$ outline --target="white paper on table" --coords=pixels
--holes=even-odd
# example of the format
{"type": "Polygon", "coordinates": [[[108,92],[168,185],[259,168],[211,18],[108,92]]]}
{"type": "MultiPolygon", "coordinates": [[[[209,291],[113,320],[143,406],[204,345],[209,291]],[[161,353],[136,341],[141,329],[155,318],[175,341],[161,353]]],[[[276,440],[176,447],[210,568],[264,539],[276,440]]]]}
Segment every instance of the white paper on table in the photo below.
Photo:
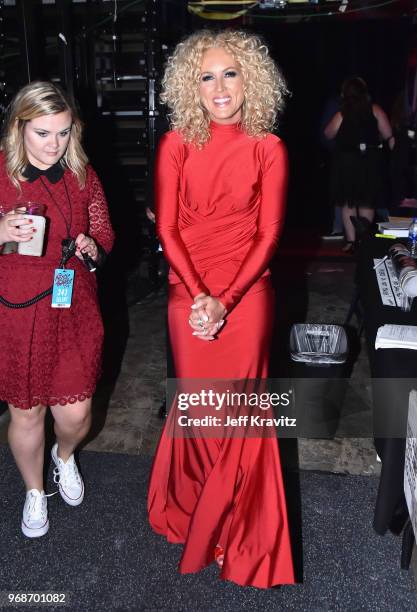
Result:
{"type": "Polygon", "coordinates": [[[386,324],[378,328],[375,341],[375,349],[386,348],[400,348],[417,350],[417,326],[389,324],[386,324]]]}
{"type": "Polygon", "coordinates": [[[381,260],[374,258],[375,271],[377,281],[381,297],[382,303],[386,305],[395,307],[400,305],[402,303],[399,301],[397,302],[395,295],[392,288],[392,284],[390,281],[390,277],[388,269],[386,265],[387,260],[380,264],[381,260]]]}
{"type": "Polygon", "coordinates": [[[411,390],[409,397],[409,404],[408,415],[407,434],[405,454],[404,483],[404,492],[410,517],[415,535],[417,535],[417,391],[411,390]]]}
{"type": "Polygon", "coordinates": [[[396,305],[401,308],[401,305],[404,298],[404,293],[400,286],[399,281],[394,269],[391,259],[387,259],[384,263],[386,267],[391,285],[394,295],[396,301],[396,305]]]}

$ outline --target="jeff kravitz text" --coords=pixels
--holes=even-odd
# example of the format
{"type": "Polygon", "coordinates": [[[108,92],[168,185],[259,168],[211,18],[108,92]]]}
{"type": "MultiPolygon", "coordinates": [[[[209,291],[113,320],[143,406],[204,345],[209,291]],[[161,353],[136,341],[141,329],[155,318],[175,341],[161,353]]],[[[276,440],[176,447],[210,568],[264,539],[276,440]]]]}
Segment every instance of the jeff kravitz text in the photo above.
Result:
{"type": "Polygon", "coordinates": [[[188,427],[192,426],[197,427],[267,427],[296,427],[296,419],[286,416],[276,417],[262,417],[258,415],[241,415],[238,417],[230,417],[228,414],[224,419],[221,417],[209,415],[199,418],[193,417],[189,417],[185,415],[178,416],[178,424],[183,427],[188,427]]]}
{"type": "Polygon", "coordinates": [[[292,389],[282,394],[265,392],[259,393],[232,392],[228,390],[220,393],[209,389],[200,389],[199,391],[190,393],[178,393],[176,405],[179,411],[191,411],[187,414],[180,414],[177,418],[177,422],[180,427],[201,427],[205,428],[220,427],[242,428],[255,427],[263,428],[268,427],[296,427],[296,419],[285,415],[275,416],[272,411],[276,406],[285,407],[290,405],[292,389]],[[271,411],[271,416],[267,415],[267,411],[271,411]]]}

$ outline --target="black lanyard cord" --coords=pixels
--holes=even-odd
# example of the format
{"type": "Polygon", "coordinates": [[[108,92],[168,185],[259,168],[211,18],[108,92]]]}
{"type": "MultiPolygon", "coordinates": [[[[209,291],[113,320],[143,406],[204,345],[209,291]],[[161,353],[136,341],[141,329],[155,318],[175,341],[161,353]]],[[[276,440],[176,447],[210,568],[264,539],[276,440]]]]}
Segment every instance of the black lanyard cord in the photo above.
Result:
{"type": "Polygon", "coordinates": [[[53,287],[49,288],[36,296],[25,302],[19,303],[15,303],[11,302],[4,298],[5,297],[0,296],[0,303],[5,306],[9,308],[16,309],[25,308],[33,305],[53,292],[53,287]]]}
{"type": "Polygon", "coordinates": [[[69,224],[67,221],[66,217],[63,212],[56,199],[44,180],[42,176],[40,176],[40,180],[44,188],[49,195],[52,201],[55,205],[61,216],[65,224],[67,232],[67,238],[69,238],[71,229],[72,221],[72,209],[71,200],[69,196],[68,190],[65,179],[65,176],[62,177],[69,208],[69,224]]]}

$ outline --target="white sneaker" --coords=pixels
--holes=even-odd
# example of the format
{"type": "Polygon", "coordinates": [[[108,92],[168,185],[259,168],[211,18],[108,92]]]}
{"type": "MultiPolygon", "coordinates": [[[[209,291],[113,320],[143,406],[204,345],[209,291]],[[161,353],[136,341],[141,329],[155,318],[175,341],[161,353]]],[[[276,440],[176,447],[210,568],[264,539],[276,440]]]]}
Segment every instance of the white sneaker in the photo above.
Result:
{"type": "Polygon", "coordinates": [[[58,446],[56,442],[51,451],[52,460],[53,460],[56,466],[53,471],[54,477],[54,482],[59,485],[59,491],[61,496],[65,502],[72,506],[77,506],[82,503],[84,496],[84,484],[73,455],[65,462],[58,456],[57,451],[58,446]]]}
{"type": "Polygon", "coordinates": [[[36,489],[32,489],[26,492],[26,498],[23,513],[21,528],[24,535],[30,538],[40,537],[46,534],[49,528],[49,524],[47,506],[47,497],[44,491],[40,491],[36,489]]]}

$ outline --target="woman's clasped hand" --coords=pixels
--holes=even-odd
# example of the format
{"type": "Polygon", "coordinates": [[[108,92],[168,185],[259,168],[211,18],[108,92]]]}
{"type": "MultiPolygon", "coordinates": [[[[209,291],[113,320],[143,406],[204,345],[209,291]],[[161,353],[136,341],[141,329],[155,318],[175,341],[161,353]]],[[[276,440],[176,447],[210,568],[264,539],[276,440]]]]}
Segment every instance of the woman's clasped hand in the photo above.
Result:
{"type": "Polygon", "coordinates": [[[216,336],[224,324],[224,318],[226,315],[226,309],[222,303],[216,298],[205,294],[200,294],[194,298],[194,303],[191,307],[191,312],[189,318],[189,323],[193,331],[193,335],[202,340],[214,340],[216,336]]]}

